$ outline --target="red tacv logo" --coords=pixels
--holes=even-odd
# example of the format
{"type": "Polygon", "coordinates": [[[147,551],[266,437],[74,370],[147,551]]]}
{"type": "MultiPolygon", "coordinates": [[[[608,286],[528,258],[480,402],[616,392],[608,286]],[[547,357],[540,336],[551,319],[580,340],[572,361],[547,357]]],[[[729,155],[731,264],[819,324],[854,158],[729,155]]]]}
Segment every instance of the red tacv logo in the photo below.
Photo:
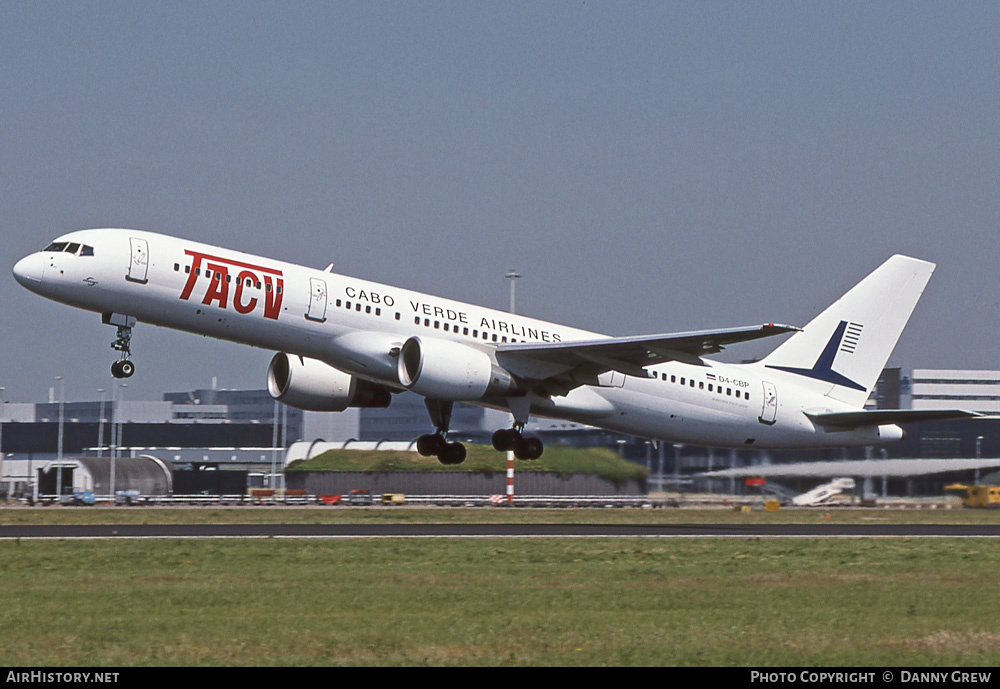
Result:
{"type": "Polygon", "coordinates": [[[274,269],[185,249],[185,254],[192,257],[193,261],[187,281],[180,296],[181,300],[188,300],[198,282],[203,264],[204,270],[211,272],[211,277],[207,279],[207,287],[202,303],[207,306],[216,301],[220,308],[227,309],[229,304],[229,290],[232,282],[233,287],[232,306],[239,314],[249,314],[257,308],[259,300],[254,294],[259,292],[263,299],[264,318],[278,320],[283,294],[283,280],[281,271],[274,269]]]}

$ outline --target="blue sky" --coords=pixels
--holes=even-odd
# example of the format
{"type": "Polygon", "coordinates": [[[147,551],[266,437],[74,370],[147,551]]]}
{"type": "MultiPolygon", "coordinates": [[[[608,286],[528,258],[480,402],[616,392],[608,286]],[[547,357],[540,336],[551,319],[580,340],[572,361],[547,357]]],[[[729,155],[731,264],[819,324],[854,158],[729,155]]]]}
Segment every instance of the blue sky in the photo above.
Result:
{"type": "MultiPolygon", "coordinates": [[[[1000,7],[997,3],[429,2],[0,2],[0,223],[3,245],[0,381],[6,400],[41,400],[62,374],[69,399],[88,399],[110,385],[113,331],[97,317],[38,298],[14,283],[9,266],[62,232],[85,227],[131,227],[173,234],[357,276],[496,307],[507,304],[506,269],[519,269],[518,309],[529,315],[609,334],[624,335],[778,322],[802,325],[891,254],[907,253],[939,265],[890,363],[904,367],[999,368],[996,258],[1000,226],[1000,7]]],[[[140,325],[133,340],[138,373],[128,382],[130,398],[158,398],[161,391],[209,386],[261,387],[270,353],[140,325]]],[[[751,346],[730,350],[733,359],[767,351],[751,346]]]]}

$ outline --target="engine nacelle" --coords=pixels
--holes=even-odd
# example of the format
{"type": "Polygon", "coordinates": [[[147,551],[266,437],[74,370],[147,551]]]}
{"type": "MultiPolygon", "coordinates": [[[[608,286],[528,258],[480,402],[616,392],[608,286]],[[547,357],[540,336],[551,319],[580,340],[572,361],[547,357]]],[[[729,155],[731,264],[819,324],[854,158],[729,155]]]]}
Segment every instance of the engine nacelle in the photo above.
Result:
{"type": "Polygon", "coordinates": [[[432,399],[454,401],[473,401],[480,400],[487,396],[508,394],[517,387],[509,372],[495,364],[486,352],[461,343],[442,339],[415,336],[409,338],[400,349],[397,366],[397,373],[400,384],[416,393],[432,399]]]}
{"type": "Polygon", "coordinates": [[[279,352],[272,358],[267,375],[268,390],[272,397],[290,406],[309,411],[343,411],[349,407],[388,407],[391,401],[391,394],[387,389],[365,380],[360,379],[317,360],[279,352]]]}

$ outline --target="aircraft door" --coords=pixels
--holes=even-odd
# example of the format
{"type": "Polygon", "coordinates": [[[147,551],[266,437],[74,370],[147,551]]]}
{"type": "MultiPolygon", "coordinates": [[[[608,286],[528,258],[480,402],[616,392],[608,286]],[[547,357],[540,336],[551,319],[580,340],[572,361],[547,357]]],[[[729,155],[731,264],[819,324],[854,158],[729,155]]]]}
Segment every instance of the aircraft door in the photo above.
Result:
{"type": "Polygon", "coordinates": [[[310,299],[306,316],[307,319],[320,322],[326,321],[327,297],[327,287],[325,281],[317,278],[310,278],[310,299]]]}
{"type": "Polygon", "coordinates": [[[777,400],[777,396],[776,387],[771,382],[762,381],[763,389],[763,404],[761,414],[759,418],[760,422],[767,425],[772,425],[776,422],[777,400]]]}
{"type": "Polygon", "coordinates": [[[126,277],[127,280],[144,284],[148,281],[148,242],[144,239],[134,237],[130,239],[131,251],[131,255],[129,267],[126,277]]]}

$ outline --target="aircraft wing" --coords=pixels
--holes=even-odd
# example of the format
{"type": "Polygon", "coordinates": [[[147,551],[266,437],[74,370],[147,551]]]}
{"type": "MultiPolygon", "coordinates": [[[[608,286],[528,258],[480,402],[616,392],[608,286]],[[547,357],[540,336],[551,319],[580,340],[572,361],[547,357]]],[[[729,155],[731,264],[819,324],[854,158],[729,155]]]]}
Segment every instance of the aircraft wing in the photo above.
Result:
{"type": "Polygon", "coordinates": [[[954,409],[950,410],[864,410],[844,412],[806,413],[807,417],[818,425],[827,428],[837,428],[844,429],[875,425],[914,423],[924,421],[937,421],[970,418],[980,418],[984,415],[971,411],[954,409]]]}
{"type": "Polygon", "coordinates": [[[511,343],[498,345],[497,359],[514,374],[528,380],[547,383],[548,394],[560,394],[559,389],[567,390],[582,384],[594,384],[598,375],[611,371],[645,378],[650,376],[644,367],[673,360],[701,364],[697,357],[721,351],[726,345],[769,337],[799,330],[792,326],[775,324],[744,327],[641,336],[619,337],[551,343],[511,343]]]}

